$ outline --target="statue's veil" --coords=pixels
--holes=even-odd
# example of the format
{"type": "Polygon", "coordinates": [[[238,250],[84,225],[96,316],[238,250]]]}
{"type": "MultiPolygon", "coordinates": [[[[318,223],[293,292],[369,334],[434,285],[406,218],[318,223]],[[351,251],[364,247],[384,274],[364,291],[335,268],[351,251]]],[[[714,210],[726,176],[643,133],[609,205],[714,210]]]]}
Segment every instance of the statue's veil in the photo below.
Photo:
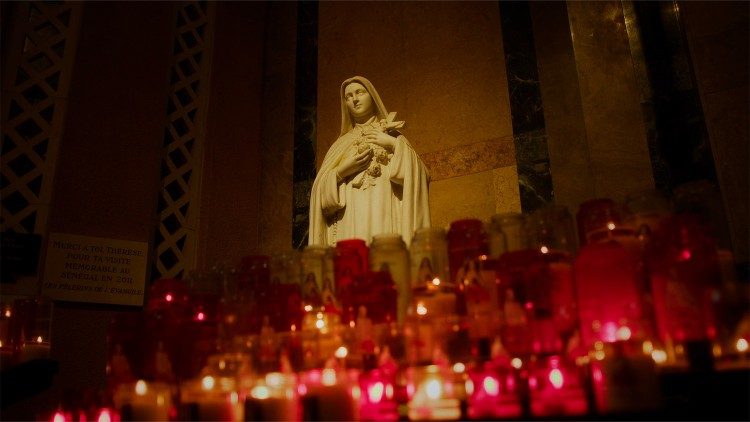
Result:
{"type": "Polygon", "coordinates": [[[344,98],[344,91],[347,85],[353,82],[357,82],[363,85],[368,91],[373,100],[377,113],[378,120],[387,118],[388,113],[379,95],[370,81],[362,76],[355,76],[345,80],[341,85],[340,92],[340,96],[342,123],[340,136],[344,135],[354,126],[354,122],[352,120],[344,98]]]}

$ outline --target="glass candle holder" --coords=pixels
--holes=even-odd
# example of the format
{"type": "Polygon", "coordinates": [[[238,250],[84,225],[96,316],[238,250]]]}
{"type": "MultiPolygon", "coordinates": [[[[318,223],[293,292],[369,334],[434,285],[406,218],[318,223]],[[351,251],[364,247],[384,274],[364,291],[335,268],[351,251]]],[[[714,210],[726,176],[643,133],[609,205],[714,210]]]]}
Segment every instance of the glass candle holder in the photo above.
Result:
{"type": "Polygon", "coordinates": [[[519,379],[510,366],[480,365],[469,370],[469,378],[466,382],[466,391],[468,398],[468,416],[472,419],[508,419],[519,418],[522,414],[522,408],[519,395],[519,379]]]}
{"type": "Polygon", "coordinates": [[[446,233],[444,229],[436,227],[418,229],[409,248],[410,255],[411,277],[413,288],[423,287],[426,283],[430,283],[436,278],[444,282],[453,282],[450,278],[446,233]]]}
{"type": "Polygon", "coordinates": [[[369,250],[364,240],[358,239],[339,240],[336,245],[334,260],[335,284],[335,291],[338,292],[352,282],[354,276],[361,274],[369,270],[369,250]]]}
{"type": "Polygon", "coordinates": [[[53,305],[52,301],[44,297],[34,297],[30,298],[17,299],[14,303],[13,307],[16,314],[16,331],[17,357],[17,362],[24,362],[37,359],[48,359],[50,355],[51,337],[51,324],[53,309],[53,305]]]}
{"type": "Polygon", "coordinates": [[[303,295],[306,295],[308,288],[304,285],[312,280],[316,284],[318,293],[323,290],[323,283],[327,280],[331,282],[334,288],[335,294],[334,257],[336,249],[328,246],[316,245],[309,245],[304,248],[301,258],[302,272],[301,282],[303,283],[303,295]]]}
{"type": "Polygon", "coordinates": [[[114,403],[120,414],[123,420],[154,421],[165,421],[170,419],[170,415],[174,412],[172,409],[172,399],[170,387],[166,384],[154,382],[148,382],[144,380],[139,380],[135,382],[121,384],[117,389],[113,397],[114,403]]]}
{"type": "Polygon", "coordinates": [[[359,377],[361,395],[360,408],[360,416],[362,420],[373,421],[394,421],[399,419],[398,406],[395,395],[395,381],[392,376],[378,369],[376,369],[363,374],[359,377]]]}
{"type": "Polygon", "coordinates": [[[267,374],[254,385],[245,399],[244,411],[246,420],[269,421],[296,421],[301,420],[299,396],[297,390],[297,375],[278,372],[272,372],[267,374]]]}
{"type": "Polygon", "coordinates": [[[397,321],[402,322],[404,321],[406,310],[409,305],[411,296],[411,289],[409,253],[400,234],[380,234],[373,237],[369,252],[369,263],[371,271],[387,271],[391,276],[397,291],[397,321]]]}
{"type": "Polygon", "coordinates": [[[14,348],[15,342],[12,334],[13,332],[13,326],[15,319],[15,313],[12,302],[7,302],[3,301],[0,305],[0,367],[6,368],[13,364],[14,356],[14,348]]]}
{"type": "Polygon", "coordinates": [[[456,275],[461,267],[468,261],[472,260],[482,255],[487,255],[489,251],[488,237],[481,220],[473,219],[456,220],[451,223],[447,236],[450,274],[450,280],[456,282],[456,275]]]}
{"type": "Polygon", "coordinates": [[[588,404],[580,373],[576,367],[557,356],[550,357],[533,362],[529,372],[528,380],[531,414],[536,417],[561,416],[578,416],[586,414],[588,410],[588,404]]]}
{"type": "Polygon", "coordinates": [[[303,407],[303,420],[323,420],[350,421],[359,419],[359,405],[361,394],[356,372],[348,372],[331,368],[315,369],[301,373],[298,390],[300,394],[303,407]]]}
{"type": "Polygon", "coordinates": [[[408,409],[408,416],[410,420],[453,420],[461,418],[460,404],[454,395],[454,387],[449,372],[436,365],[432,365],[424,367],[409,368],[407,378],[408,378],[407,391],[409,396],[408,409]]]}
{"type": "Polygon", "coordinates": [[[674,215],[664,222],[656,232],[647,252],[650,267],[655,311],[659,334],[667,349],[667,361],[677,363],[677,349],[686,348],[686,356],[690,365],[696,368],[714,365],[710,353],[701,352],[697,349],[710,349],[709,344],[716,338],[717,330],[714,306],[720,302],[720,275],[714,238],[709,228],[695,215],[674,215]]]}
{"type": "Polygon", "coordinates": [[[523,214],[519,213],[504,213],[491,216],[489,227],[489,255],[495,259],[504,253],[523,249],[527,248],[523,214]]]}

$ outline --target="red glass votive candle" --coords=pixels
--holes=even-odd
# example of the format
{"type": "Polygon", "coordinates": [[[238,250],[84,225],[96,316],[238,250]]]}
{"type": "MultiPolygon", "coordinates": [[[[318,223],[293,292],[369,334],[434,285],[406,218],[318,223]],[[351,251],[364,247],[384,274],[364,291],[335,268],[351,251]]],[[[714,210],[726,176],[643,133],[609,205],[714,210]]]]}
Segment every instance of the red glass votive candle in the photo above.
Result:
{"type": "Polygon", "coordinates": [[[482,221],[477,219],[465,219],[455,221],[451,223],[447,236],[448,246],[448,255],[451,281],[456,281],[456,276],[459,270],[467,260],[472,260],[482,255],[488,255],[489,251],[489,240],[482,221]]]}
{"type": "Polygon", "coordinates": [[[668,360],[674,360],[674,354],[669,346],[683,344],[690,342],[710,342],[716,337],[717,329],[715,322],[714,302],[718,303],[720,298],[719,289],[720,275],[714,238],[707,227],[696,216],[686,215],[676,215],[669,218],[660,226],[647,250],[647,258],[650,266],[655,312],[659,334],[668,349],[667,354],[668,360]]]}
{"type": "Polygon", "coordinates": [[[367,271],[352,277],[352,282],[341,287],[338,291],[339,300],[343,309],[342,321],[347,324],[351,321],[355,321],[360,307],[364,305],[368,316],[375,324],[395,321],[397,314],[397,303],[398,293],[395,285],[388,272],[378,271],[367,271]]]}
{"type": "Polygon", "coordinates": [[[399,417],[395,395],[395,381],[393,377],[377,369],[361,375],[359,379],[361,392],[360,411],[361,419],[373,421],[386,420],[393,421],[398,420],[399,417]]]}
{"type": "Polygon", "coordinates": [[[335,291],[339,292],[353,281],[353,277],[369,270],[369,249],[364,240],[358,239],[339,240],[336,244],[334,259],[335,291]]]}
{"type": "Polygon", "coordinates": [[[298,389],[303,407],[303,420],[332,420],[351,421],[359,419],[359,402],[361,398],[361,391],[357,378],[357,374],[353,372],[338,371],[331,368],[325,369],[315,369],[302,373],[298,389]]]}
{"type": "Polygon", "coordinates": [[[505,419],[520,418],[522,411],[518,388],[518,379],[510,367],[494,367],[489,365],[469,370],[469,378],[466,382],[466,391],[468,398],[468,416],[473,419],[505,419]]]}
{"type": "Polygon", "coordinates": [[[585,346],[590,349],[597,341],[609,343],[621,340],[645,339],[647,331],[643,324],[643,299],[644,295],[641,269],[639,258],[617,241],[608,241],[603,243],[590,243],[585,246],[575,260],[574,269],[582,339],[585,346]]]}
{"type": "Polygon", "coordinates": [[[528,381],[530,400],[531,414],[536,417],[553,416],[576,416],[585,414],[588,410],[588,404],[580,374],[576,367],[567,363],[558,356],[551,356],[546,359],[536,362],[536,366],[530,369],[528,381]]]}

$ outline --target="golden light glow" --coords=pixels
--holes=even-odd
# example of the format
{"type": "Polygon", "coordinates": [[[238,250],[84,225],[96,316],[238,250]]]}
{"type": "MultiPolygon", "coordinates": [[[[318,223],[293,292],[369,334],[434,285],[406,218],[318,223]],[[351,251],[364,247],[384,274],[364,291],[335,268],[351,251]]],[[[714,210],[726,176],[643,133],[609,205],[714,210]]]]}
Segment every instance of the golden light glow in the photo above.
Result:
{"type": "Polygon", "coordinates": [[[10,318],[12,315],[12,313],[10,309],[6,309],[4,312],[4,316],[8,318],[10,318]]]}
{"type": "Polygon", "coordinates": [[[43,341],[43,340],[42,336],[38,336],[36,339],[37,344],[38,343],[42,343],[43,341]]]}
{"type": "Polygon", "coordinates": [[[393,386],[392,384],[387,384],[385,390],[386,396],[389,400],[393,398],[394,391],[393,386]]]}
{"type": "Polygon", "coordinates": [[[335,385],[336,383],[336,373],[334,369],[329,368],[322,370],[322,377],[321,381],[323,385],[330,386],[335,385]]]}
{"type": "Polygon", "coordinates": [[[465,388],[467,395],[469,395],[473,394],[474,390],[474,385],[472,380],[470,379],[465,382],[465,388]]]}
{"type": "Polygon", "coordinates": [[[453,365],[453,371],[456,373],[463,373],[465,370],[465,366],[463,363],[459,362],[453,365]]]}
{"type": "Polygon", "coordinates": [[[147,392],[148,390],[146,382],[143,380],[138,380],[135,386],[135,390],[136,394],[140,396],[144,396],[147,392]]]}
{"type": "Polygon", "coordinates": [[[226,362],[224,360],[220,360],[219,363],[219,367],[222,371],[223,370],[226,368],[226,362]]]}
{"type": "Polygon", "coordinates": [[[349,322],[349,324],[350,328],[354,328],[355,326],[355,320],[354,322],[353,320],[349,322]]]}
{"type": "Polygon", "coordinates": [[[595,359],[601,361],[602,359],[603,361],[606,356],[604,351],[602,350],[597,350],[594,354],[595,359]]]}
{"type": "Polygon", "coordinates": [[[511,360],[511,364],[515,369],[519,369],[522,367],[523,363],[521,359],[519,358],[514,358],[511,360]]]}
{"type": "Polygon", "coordinates": [[[736,343],[736,347],[737,351],[743,353],[747,351],[748,351],[749,345],[747,340],[743,338],[739,338],[736,343]]]}
{"type": "Polygon", "coordinates": [[[52,419],[52,422],[65,422],[66,420],[64,414],[61,412],[59,411],[55,413],[52,419]]]}
{"type": "Polygon", "coordinates": [[[268,387],[264,385],[257,385],[251,389],[251,396],[256,399],[262,400],[266,399],[270,397],[270,391],[268,387]]]}
{"type": "Polygon", "coordinates": [[[642,344],[642,349],[644,354],[650,355],[653,351],[654,350],[652,342],[647,340],[642,344]]]}
{"type": "Polygon", "coordinates": [[[292,324],[290,328],[290,331],[294,332],[295,330],[296,332],[296,325],[294,324],[292,324]]]}
{"type": "Polygon", "coordinates": [[[173,298],[172,294],[167,293],[165,296],[165,300],[168,302],[170,302],[174,299],[173,298]]]}
{"type": "Polygon", "coordinates": [[[541,246],[540,251],[543,254],[547,254],[549,252],[549,248],[546,246],[541,246]]]}
{"type": "Polygon", "coordinates": [[[232,392],[230,395],[230,402],[233,404],[237,404],[239,401],[239,396],[237,392],[232,392]]]}
{"type": "Polygon", "coordinates": [[[435,286],[439,286],[441,283],[440,279],[436,277],[432,280],[432,284],[435,286]]]}
{"type": "Polygon", "coordinates": [[[551,370],[548,378],[550,382],[555,389],[561,389],[564,383],[564,378],[562,372],[558,369],[557,368],[551,370]]]}
{"type": "Polygon", "coordinates": [[[361,391],[359,386],[354,386],[351,391],[352,397],[355,400],[359,400],[361,396],[361,391]]]}
{"type": "Polygon", "coordinates": [[[377,382],[368,387],[368,397],[370,402],[375,403],[379,403],[383,397],[384,389],[382,382],[377,382]]]}
{"type": "Polygon", "coordinates": [[[304,309],[306,312],[311,312],[313,308],[312,305],[306,305],[305,304],[304,309]]]}
{"type": "Polygon", "coordinates": [[[488,256],[486,255],[480,255],[479,258],[481,261],[486,261],[488,258],[488,256]]]}
{"type": "Polygon", "coordinates": [[[325,321],[321,319],[317,319],[319,320],[316,320],[315,325],[318,329],[323,329],[325,326],[325,321]]]}
{"type": "Polygon", "coordinates": [[[442,385],[440,381],[435,379],[433,379],[426,382],[425,389],[427,396],[431,399],[436,400],[440,398],[442,394],[442,385]]]}
{"type": "Polygon", "coordinates": [[[597,350],[603,350],[604,344],[602,341],[596,341],[594,345],[596,351],[597,350]]]}
{"type": "Polygon", "coordinates": [[[266,384],[272,387],[273,388],[279,388],[283,383],[283,376],[281,373],[277,372],[271,372],[266,375],[265,380],[266,384]]]}
{"type": "Polygon", "coordinates": [[[427,314],[427,309],[422,302],[419,302],[417,305],[416,310],[417,314],[423,316],[427,314]]]}
{"type": "Polygon", "coordinates": [[[607,224],[607,228],[611,231],[615,229],[616,227],[615,223],[614,222],[610,222],[607,224]]]}
{"type": "Polygon", "coordinates": [[[206,390],[210,390],[214,388],[215,384],[215,379],[211,376],[206,376],[202,379],[201,384],[203,389],[206,390]]]}
{"type": "Polygon", "coordinates": [[[624,327],[620,327],[617,331],[617,336],[618,340],[625,341],[629,340],[630,339],[632,334],[630,329],[626,326],[622,326],[624,327]]]}
{"type": "Polygon", "coordinates": [[[340,346],[334,353],[337,358],[342,359],[346,358],[348,354],[348,351],[346,347],[344,346],[340,346]]]}
{"type": "Polygon", "coordinates": [[[3,346],[3,343],[1,339],[0,341],[0,348],[4,347],[3,346]]]}
{"type": "Polygon", "coordinates": [[[492,377],[488,376],[483,379],[483,387],[486,393],[491,396],[497,396],[499,393],[499,384],[497,380],[492,377]]]}
{"type": "Polygon", "coordinates": [[[667,355],[665,351],[661,350],[654,350],[651,354],[651,356],[655,363],[660,364],[661,364],[665,363],[667,359],[667,355]]]}
{"type": "Polygon", "coordinates": [[[157,404],[158,406],[162,406],[164,405],[166,401],[164,395],[160,394],[158,395],[157,396],[157,404]]]}
{"type": "Polygon", "coordinates": [[[110,413],[108,409],[102,409],[99,414],[97,418],[97,422],[111,422],[112,420],[110,413]]]}

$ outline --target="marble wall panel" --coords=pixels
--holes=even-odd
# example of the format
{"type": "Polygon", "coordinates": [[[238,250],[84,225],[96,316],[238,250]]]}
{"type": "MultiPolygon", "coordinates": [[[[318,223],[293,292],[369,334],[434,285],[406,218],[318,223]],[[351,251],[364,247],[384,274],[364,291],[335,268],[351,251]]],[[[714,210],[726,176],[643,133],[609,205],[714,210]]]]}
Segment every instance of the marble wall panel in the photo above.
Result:
{"type": "Polygon", "coordinates": [[[567,7],[588,144],[594,180],[594,195],[621,200],[629,192],[651,189],[654,185],[642,111],[639,102],[639,90],[636,82],[621,2],[568,2],[567,7]]]}
{"type": "Polygon", "coordinates": [[[750,75],[748,71],[748,11],[750,7],[746,2],[679,2],[698,88],[714,157],[721,191],[730,226],[730,230],[736,260],[744,265],[745,277],[747,277],[750,230],[750,221],[748,186],[748,156],[750,149],[748,138],[749,103],[748,90],[750,75]]]}
{"type": "Polygon", "coordinates": [[[594,196],[594,179],[590,164],[590,157],[574,52],[565,2],[532,2],[530,6],[536,51],[548,149],[556,204],[567,207],[572,214],[576,212],[580,203],[594,196]]]}
{"type": "Polygon", "coordinates": [[[261,171],[259,213],[259,246],[264,253],[274,254],[286,251],[292,247],[292,174],[293,170],[295,70],[296,38],[296,4],[288,2],[269,3],[267,21],[275,23],[268,26],[266,30],[264,75],[263,80],[263,115],[261,145],[261,171]]]}
{"type": "Polygon", "coordinates": [[[220,262],[238,264],[242,256],[258,252],[260,248],[258,242],[260,184],[261,176],[261,120],[263,85],[263,39],[265,3],[220,3],[216,10],[216,22],[206,128],[199,235],[198,239],[197,268],[208,268],[220,262]]]}

